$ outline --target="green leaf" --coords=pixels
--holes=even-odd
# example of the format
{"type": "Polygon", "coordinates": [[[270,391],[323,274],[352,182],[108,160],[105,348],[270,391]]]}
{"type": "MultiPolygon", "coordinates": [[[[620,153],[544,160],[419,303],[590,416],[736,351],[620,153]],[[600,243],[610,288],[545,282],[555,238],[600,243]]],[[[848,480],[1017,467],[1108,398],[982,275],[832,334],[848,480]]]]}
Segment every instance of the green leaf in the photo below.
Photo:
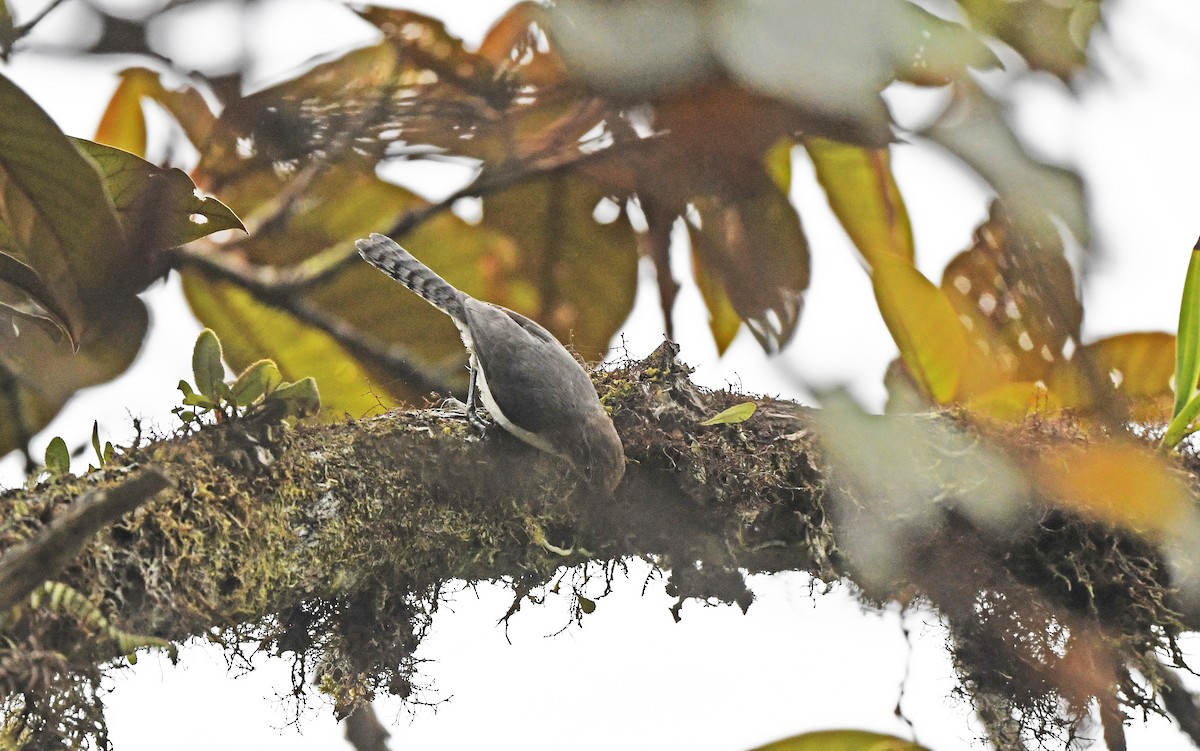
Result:
{"type": "Polygon", "coordinates": [[[192,361],[193,373],[197,388],[200,394],[212,398],[217,397],[217,383],[223,383],[224,377],[224,368],[222,362],[222,347],[217,335],[210,329],[205,328],[199,335],[194,348],[192,361]]]}
{"type": "Polygon", "coordinates": [[[1158,451],[1164,452],[1174,449],[1185,437],[1195,430],[1193,424],[1200,415],[1200,394],[1195,394],[1171,420],[1159,444],[1158,451]]]}
{"type": "Polygon", "coordinates": [[[758,747],[752,751],[926,751],[925,747],[893,736],[858,730],[829,730],[802,734],[758,747]]]}
{"type": "MultiPolygon", "coordinates": [[[[0,252],[0,281],[13,286],[28,298],[23,299],[18,295],[5,294],[0,284],[0,304],[4,304],[5,309],[25,318],[44,319],[57,329],[56,337],[65,334],[71,336],[79,332],[71,330],[71,312],[59,306],[59,301],[34,270],[22,261],[4,252],[0,252]],[[27,302],[32,301],[37,307],[32,309],[27,302]]],[[[7,235],[7,228],[0,224],[0,249],[8,245],[2,238],[7,235]]]]}
{"type": "Polygon", "coordinates": [[[946,404],[954,397],[962,369],[967,357],[967,346],[964,328],[944,293],[908,262],[890,253],[877,256],[872,278],[876,299],[882,316],[900,352],[902,360],[916,380],[937,403],[946,404]]]}
{"type": "Polygon", "coordinates": [[[215,409],[219,404],[218,400],[202,394],[191,394],[185,397],[182,401],[183,405],[199,407],[203,409],[210,410],[215,409]]]}
{"type": "Polygon", "coordinates": [[[8,380],[0,392],[0,455],[26,444],[30,436],[45,427],[67,401],[81,389],[107,381],[124,371],[138,353],[147,329],[148,317],[145,307],[136,296],[112,298],[107,310],[94,311],[76,352],[56,331],[54,336],[41,327],[25,326],[16,334],[11,326],[0,326],[0,372],[6,373],[8,380]]]}
{"type": "Polygon", "coordinates": [[[105,453],[102,449],[100,443],[98,431],[98,421],[94,420],[92,433],[91,436],[91,443],[97,457],[98,463],[98,467],[103,468],[105,464],[105,453]]]}
{"type": "Polygon", "coordinates": [[[11,13],[7,7],[5,0],[0,0],[0,59],[7,61],[17,37],[15,26],[11,13]]]}
{"type": "Polygon", "coordinates": [[[105,306],[116,291],[127,289],[134,261],[99,173],[34,101],[5,77],[0,74],[0,213],[4,251],[35,271],[41,283],[38,301],[63,319],[74,344],[78,344],[91,310],[105,306]]]}
{"type": "Polygon", "coordinates": [[[245,228],[239,218],[226,206],[214,197],[199,197],[195,183],[182,171],[176,168],[164,169],[123,150],[77,138],[71,141],[93,160],[102,175],[127,237],[137,242],[137,256],[144,258],[156,251],[180,245],[222,230],[245,228]]]}
{"type": "Polygon", "coordinates": [[[1200,375],[1200,239],[1191,254],[1183,288],[1176,341],[1174,384],[1175,394],[1172,416],[1178,416],[1195,393],[1200,375]]]}
{"type": "Polygon", "coordinates": [[[279,402],[286,405],[289,413],[301,417],[313,414],[320,410],[321,402],[316,382],[311,376],[295,383],[283,384],[268,396],[267,400],[271,402],[279,402]]]}
{"type": "Polygon", "coordinates": [[[232,405],[236,405],[236,400],[230,387],[225,381],[221,380],[214,384],[215,394],[219,402],[232,405]]]}
{"type": "Polygon", "coordinates": [[[715,416],[698,424],[705,426],[723,424],[734,424],[742,422],[746,420],[754,414],[756,410],[756,404],[753,402],[744,402],[726,409],[715,416]]]}
{"type": "Polygon", "coordinates": [[[183,394],[185,398],[195,395],[195,392],[191,385],[185,380],[181,379],[178,383],[177,387],[183,394]]]}
{"type": "Polygon", "coordinates": [[[70,453],[63,438],[57,436],[51,440],[46,449],[44,458],[46,470],[56,477],[67,474],[70,468],[70,453]]]}
{"type": "Polygon", "coordinates": [[[280,385],[283,379],[279,369],[273,361],[264,359],[254,363],[244,370],[237,378],[232,387],[232,394],[237,406],[247,407],[260,397],[272,391],[280,385]]]}
{"type": "Polygon", "coordinates": [[[590,614],[594,612],[596,608],[596,603],[592,600],[582,596],[583,595],[577,595],[577,599],[581,612],[585,614],[590,614]]]}
{"type": "Polygon", "coordinates": [[[914,242],[909,216],[890,166],[890,155],[888,149],[870,149],[814,137],[805,142],[805,147],[815,167],[817,180],[824,189],[831,208],[868,265],[873,266],[875,257],[880,253],[888,252],[911,262],[914,257],[914,242]]]}

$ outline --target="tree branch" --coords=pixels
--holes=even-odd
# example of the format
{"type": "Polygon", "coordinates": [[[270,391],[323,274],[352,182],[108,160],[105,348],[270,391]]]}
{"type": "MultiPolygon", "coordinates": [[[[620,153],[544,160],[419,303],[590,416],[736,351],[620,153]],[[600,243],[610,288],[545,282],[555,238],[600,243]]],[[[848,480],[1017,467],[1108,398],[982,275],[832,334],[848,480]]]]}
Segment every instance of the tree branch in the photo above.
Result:
{"type": "MultiPolygon", "coordinates": [[[[1161,688],[1164,679],[1144,656],[1170,652],[1177,634],[1196,625],[1180,614],[1160,553],[1145,539],[1077,519],[1008,476],[1052,443],[1079,440],[1061,427],[1022,426],[1018,438],[987,434],[943,415],[859,419],[878,437],[878,446],[857,433],[857,453],[843,446],[851,416],[816,412],[782,400],[756,399],[757,414],[740,424],[702,426],[701,422],[747,396],[698,390],[668,344],[645,361],[593,374],[624,441],[629,469],[614,497],[600,497],[579,484],[558,459],[535,451],[496,428],[474,441],[464,421],[438,411],[395,412],[365,421],[283,427],[246,419],[133,450],[126,459],[174,478],[176,486],[102,534],[60,575],[64,582],[99,604],[117,628],[178,641],[202,634],[236,652],[245,643],[294,658],[294,687],[301,692],[315,679],[344,718],[381,689],[408,697],[417,665],[414,655],[446,581],[507,580],[520,593],[548,584],[578,585],[597,568],[581,566],[563,583],[563,566],[638,557],[670,570],[669,589],[676,596],[752,605],[744,574],[802,570],[823,581],[849,580],[869,603],[921,598],[947,621],[963,686],[1015,749],[1023,739],[1067,736],[1100,691],[1119,696],[1123,706],[1145,708],[1155,700],[1131,674],[1161,688]],[[982,515],[978,503],[999,498],[1004,487],[1020,516],[982,515]],[[987,459],[1005,451],[1008,464],[987,459]],[[1072,648],[1060,649],[1064,629],[1072,648]]],[[[9,657],[50,647],[82,674],[112,656],[112,646],[45,614],[29,614],[5,628],[9,657]]],[[[24,529],[81,494],[75,483],[61,482],[33,492],[13,491],[0,498],[7,530],[24,529]]],[[[44,695],[36,669],[9,669],[0,648],[0,688],[24,697],[44,695]]],[[[127,482],[108,469],[103,478],[86,480],[102,490],[127,482]]]]}
{"type": "Polygon", "coordinates": [[[171,484],[157,469],[150,468],[140,472],[132,478],[109,488],[90,490],[53,519],[28,542],[9,548],[0,561],[0,611],[5,611],[21,602],[42,582],[51,578],[73,559],[94,534],[120,517],[148,501],[171,484]]]}

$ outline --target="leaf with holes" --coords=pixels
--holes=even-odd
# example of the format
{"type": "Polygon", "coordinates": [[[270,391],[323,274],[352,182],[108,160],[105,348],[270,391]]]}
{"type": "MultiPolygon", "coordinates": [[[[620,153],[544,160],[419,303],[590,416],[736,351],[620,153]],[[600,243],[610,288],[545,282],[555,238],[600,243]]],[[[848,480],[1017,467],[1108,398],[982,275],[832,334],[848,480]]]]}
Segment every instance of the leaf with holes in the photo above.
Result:
{"type": "Polygon", "coordinates": [[[777,352],[790,340],[798,323],[804,293],[808,286],[810,257],[807,240],[801,228],[799,217],[785,194],[772,185],[762,185],[762,190],[730,200],[699,198],[693,203],[697,214],[686,217],[694,254],[708,275],[723,291],[730,304],[767,352],[777,352]]]}
{"type": "Polygon", "coordinates": [[[1071,339],[1078,336],[1083,310],[1076,296],[1072,269],[1057,249],[1031,247],[1018,233],[1002,204],[994,202],[989,220],[976,229],[973,246],[954,257],[943,272],[941,288],[965,326],[972,356],[964,370],[960,391],[967,396],[981,394],[1007,382],[1031,382],[1044,378],[1064,357],[1064,348],[1071,339]]]}
{"type": "Polygon", "coordinates": [[[139,257],[146,258],[154,252],[181,245],[222,230],[245,229],[239,218],[217,198],[200,196],[193,181],[182,170],[161,168],[125,151],[82,139],[72,139],[76,146],[94,161],[102,175],[125,233],[135,243],[139,257]]]}
{"type": "Polygon", "coordinates": [[[1063,405],[1085,414],[1094,411],[1100,401],[1118,398],[1131,420],[1161,422],[1169,417],[1173,398],[1171,379],[1173,373],[1175,338],[1168,334],[1155,332],[1136,332],[1105,338],[1081,347],[1069,361],[1059,363],[1048,375],[1047,385],[1063,405]]]}

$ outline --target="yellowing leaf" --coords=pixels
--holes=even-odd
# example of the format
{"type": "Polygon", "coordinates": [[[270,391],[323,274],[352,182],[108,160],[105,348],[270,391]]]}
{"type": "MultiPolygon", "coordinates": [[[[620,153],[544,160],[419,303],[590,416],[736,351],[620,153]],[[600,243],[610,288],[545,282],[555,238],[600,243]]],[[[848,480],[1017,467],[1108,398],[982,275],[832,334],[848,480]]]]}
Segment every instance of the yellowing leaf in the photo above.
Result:
{"type": "Polygon", "coordinates": [[[871,732],[855,730],[829,730],[802,734],[758,747],[752,751],[926,751],[923,746],[896,737],[871,732]]]}
{"type": "Polygon", "coordinates": [[[348,414],[358,417],[378,410],[379,401],[372,389],[382,390],[385,385],[370,377],[329,335],[302,324],[288,314],[263,305],[242,289],[223,283],[208,280],[193,272],[183,273],[184,290],[191,307],[201,321],[220,332],[226,359],[234,366],[251,363],[266,356],[276,361],[285,379],[298,380],[310,375],[316,378],[322,394],[331,407],[330,418],[348,414]]]}
{"type": "Polygon", "coordinates": [[[1169,414],[1173,397],[1170,383],[1174,368],[1174,336],[1157,332],[1136,332],[1108,337],[1084,346],[1075,352],[1071,360],[1059,363],[1050,374],[1047,384],[1065,406],[1082,411],[1092,410],[1099,400],[1119,395],[1128,400],[1131,418],[1141,420],[1164,420],[1169,414]],[[1103,390],[1098,394],[1093,392],[1096,386],[1103,390]]]}
{"type": "Polygon", "coordinates": [[[877,256],[872,278],[876,299],[883,319],[899,349],[903,361],[914,378],[938,404],[948,403],[955,395],[961,371],[967,356],[967,344],[963,327],[945,295],[908,262],[890,253],[877,256]]]}
{"type": "Polygon", "coordinates": [[[756,410],[756,404],[752,402],[744,402],[726,409],[711,418],[700,423],[700,425],[705,426],[724,424],[733,424],[742,422],[746,420],[754,414],[756,410]]]}
{"type": "Polygon", "coordinates": [[[878,253],[891,253],[912,262],[914,255],[914,243],[911,226],[905,205],[890,167],[890,155],[888,149],[870,149],[814,137],[805,142],[805,147],[815,167],[817,180],[825,190],[830,206],[868,265],[873,266],[878,253]]]}
{"type": "Polygon", "coordinates": [[[204,152],[216,118],[201,94],[190,86],[170,91],[162,85],[159,73],[145,68],[133,67],[120,72],[120,81],[102,117],[94,140],[144,157],[147,137],[144,112],[140,101],[145,97],[156,102],[170,113],[182,127],[192,144],[204,152]]]}
{"type": "Polygon", "coordinates": [[[971,397],[965,403],[965,408],[976,415],[1007,422],[1020,422],[1034,414],[1048,414],[1061,408],[1061,404],[1055,395],[1039,382],[1013,382],[999,385],[990,390],[971,397]]]}
{"type": "Polygon", "coordinates": [[[102,116],[95,135],[95,141],[141,156],[145,156],[147,141],[147,129],[141,105],[142,91],[137,76],[129,76],[127,71],[121,73],[121,79],[102,116]]]}
{"type": "Polygon", "coordinates": [[[709,325],[718,354],[722,355],[736,336],[742,324],[741,318],[730,302],[723,288],[713,280],[707,269],[693,251],[692,256],[694,277],[708,313],[709,325]]]}
{"type": "Polygon", "coordinates": [[[1169,533],[1184,519],[1191,508],[1192,500],[1186,484],[1168,465],[1153,454],[1137,446],[1117,443],[1083,447],[1072,446],[1043,452],[1038,459],[1037,477],[1053,499],[1082,516],[1137,532],[1161,536],[1169,533]]]}

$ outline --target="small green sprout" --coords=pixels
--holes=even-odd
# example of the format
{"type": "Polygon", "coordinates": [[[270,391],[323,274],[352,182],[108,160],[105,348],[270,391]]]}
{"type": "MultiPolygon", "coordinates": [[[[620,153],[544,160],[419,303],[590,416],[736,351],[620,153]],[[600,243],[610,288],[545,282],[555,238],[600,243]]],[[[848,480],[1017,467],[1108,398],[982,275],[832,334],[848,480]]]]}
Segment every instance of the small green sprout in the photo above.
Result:
{"type": "Polygon", "coordinates": [[[320,408],[320,400],[315,380],[310,377],[293,383],[286,383],[277,365],[271,360],[260,360],[252,364],[229,383],[224,379],[223,352],[217,334],[206,328],[198,337],[192,357],[194,385],[180,379],[178,387],[183,396],[182,404],[171,411],[182,421],[185,432],[197,429],[202,425],[202,417],[210,415],[219,423],[253,415],[265,409],[283,408],[284,414],[301,417],[316,413],[320,408]]]}

